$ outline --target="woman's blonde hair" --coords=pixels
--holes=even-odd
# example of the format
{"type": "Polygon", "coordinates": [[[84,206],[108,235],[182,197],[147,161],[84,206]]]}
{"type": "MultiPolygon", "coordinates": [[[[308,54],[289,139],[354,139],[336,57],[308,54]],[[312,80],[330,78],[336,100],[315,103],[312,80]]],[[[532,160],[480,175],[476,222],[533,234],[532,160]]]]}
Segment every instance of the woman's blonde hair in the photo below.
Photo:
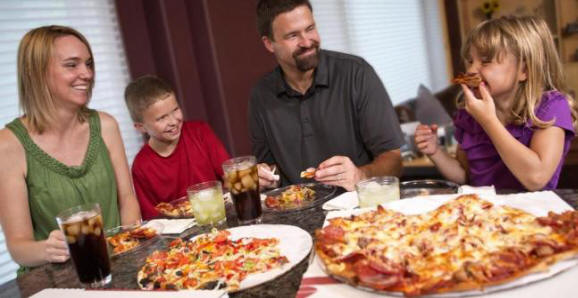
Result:
{"type": "MultiPolygon", "coordinates": [[[[33,29],[26,33],[20,42],[18,53],[18,59],[17,63],[18,73],[18,84],[20,107],[26,116],[27,122],[34,131],[41,133],[49,126],[55,115],[55,106],[53,97],[48,87],[47,80],[48,68],[53,52],[53,46],[56,39],[63,36],[73,36],[79,39],[87,48],[91,57],[93,57],[91,48],[85,37],[73,28],[62,26],[52,25],[33,29]]],[[[81,122],[86,120],[88,116],[88,109],[86,105],[80,109],[78,116],[81,122]]],[[[90,99],[94,84],[94,76],[88,89],[88,95],[90,99]]],[[[94,74],[94,61],[90,66],[94,74]]]]}
{"type": "Polygon", "coordinates": [[[551,90],[556,90],[564,93],[569,104],[572,114],[574,127],[578,127],[578,113],[573,99],[567,92],[563,70],[551,33],[545,21],[539,17],[529,16],[517,17],[510,16],[489,20],[481,23],[471,31],[462,47],[461,54],[465,61],[471,60],[470,49],[475,48],[479,56],[491,59],[495,58],[500,59],[502,54],[509,53],[515,56],[519,67],[525,67],[527,79],[521,82],[514,100],[511,115],[513,123],[520,125],[530,120],[535,127],[544,128],[552,125],[553,120],[543,121],[536,116],[535,109],[540,102],[543,92],[551,90]]]}

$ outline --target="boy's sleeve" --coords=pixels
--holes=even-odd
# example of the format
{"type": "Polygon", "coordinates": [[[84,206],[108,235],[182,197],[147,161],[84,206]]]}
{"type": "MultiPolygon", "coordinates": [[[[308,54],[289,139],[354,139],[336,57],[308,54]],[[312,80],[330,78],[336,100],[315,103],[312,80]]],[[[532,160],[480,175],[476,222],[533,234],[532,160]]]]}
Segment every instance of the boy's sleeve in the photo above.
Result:
{"type": "Polygon", "coordinates": [[[132,172],[134,187],[141,211],[142,216],[143,220],[147,220],[152,219],[158,217],[159,213],[155,208],[155,204],[149,188],[152,184],[147,183],[147,179],[141,174],[138,168],[133,165],[132,172]]]}
{"type": "Polygon", "coordinates": [[[205,147],[209,155],[213,169],[217,173],[220,178],[222,178],[224,174],[223,172],[222,165],[223,162],[230,158],[229,154],[220,140],[215,134],[209,125],[203,122],[202,128],[203,134],[203,138],[205,141],[205,147]]]}

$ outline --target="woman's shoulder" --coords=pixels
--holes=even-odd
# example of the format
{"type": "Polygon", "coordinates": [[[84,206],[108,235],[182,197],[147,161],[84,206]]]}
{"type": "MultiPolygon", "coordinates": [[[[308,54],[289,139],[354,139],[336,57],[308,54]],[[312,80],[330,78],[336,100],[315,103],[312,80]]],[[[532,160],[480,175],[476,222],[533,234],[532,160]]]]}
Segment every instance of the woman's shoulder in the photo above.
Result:
{"type": "Polygon", "coordinates": [[[100,120],[101,128],[103,131],[111,129],[118,128],[118,123],[114,117],[108,113],[103,111],[99,111],[93,110],[92,113],[94,113],[98,118],[100,120]]]}
{"type": "Polygon", "coordinates": [[[24,148],[15,134],[8,128],[0,129],[0,163],[5,164],[1,161],[9,161],[12,165],[16,160],[16,162],[23,161],[25,157],[25,152],[24,148]]]}

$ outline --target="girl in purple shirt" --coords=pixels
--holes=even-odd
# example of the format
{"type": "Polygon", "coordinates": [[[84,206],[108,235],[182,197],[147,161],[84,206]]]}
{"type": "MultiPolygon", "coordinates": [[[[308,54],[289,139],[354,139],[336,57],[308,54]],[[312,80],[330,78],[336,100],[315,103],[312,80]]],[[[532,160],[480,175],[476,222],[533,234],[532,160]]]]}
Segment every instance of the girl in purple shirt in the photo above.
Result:
{"type": "Polygon", "coordinates": [[[562,91],[565,89],[562,69],[549,28],[542,19],[535,17],[503,17],[481,23],[470,33],[462,48],[462,55],[465,61],[467,73],[478,74],[483,81],[476,89],[462,85],[464,98],[454,120],[456,138],[459,144],[455,159],[439,148],[437,141],[436,126],[421,125],[416,129],[415,141],[420,151],[428,156],[446,178],[458,183],[477,186],[492,185],[499,189],[520,189],[535,190],[556,188],[561,169],[577,126],[577,111],[573,99],[562,91]]]}

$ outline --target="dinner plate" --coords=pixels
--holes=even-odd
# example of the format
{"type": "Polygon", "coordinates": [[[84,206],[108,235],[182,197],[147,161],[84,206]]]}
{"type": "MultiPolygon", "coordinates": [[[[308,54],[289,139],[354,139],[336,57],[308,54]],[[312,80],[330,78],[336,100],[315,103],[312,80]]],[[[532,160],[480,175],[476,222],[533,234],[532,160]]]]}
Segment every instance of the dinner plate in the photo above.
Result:
{"type": "Polygon", "coordinates": [[[446,194],[453,194],[457,193],[459,189],[459,185],[450,181],[430,179],[423,180],[419,180],[405,181],[400,183],[400,196],[402,199],[407,198],[419,196],[437,195],[446,194]]]}
{"type": "Polygon", "coordinates": [[[275,189],[264,193],[261,196],[262,207],[265,212],[286,212],[297,211],[315,207],[323,203],[329,199],[336,191],[336,187],[334,186],[317,183],[307,183],[303,184],[297,184],[275,189]],[[267,196],[275,197],[279,196],[285,191],[293,186],[308,187],[315,191],[315,193],[312,199],[305,200],[298,204],[286,207],[282,207],[270,208],[265,204],[265,200],[267,196]]]}
{"type": "MultiPolygon", "coordinates": [[[[227,229],[230,233],[230,239],[233,240],[250,237],[257,238],[276,238],[280,240],[278,245],[281,255],[286,257],[290,261],[279,268],[272,269],[266,272],[250,274],[240,283],[240,287],[236,290],[230,292],[234,292],[250,288],[264,283],[270,281],[287,272],[301,262],[304,258],[308,256],[311,251],[313,243],[312,238],[308,232],[296,226],[288,225],[264,224],[256,224],[258,225],[241,226],[227,229]]],[[[200,235],[190,238],[194,239],[200,235]]]]}
{"type": "MultiPolygon", "coordinates": [[[[479,195],[483,199],[489,201],[496,205],[504,205],[523,210],[535,216],[544,216],[550,211],[558,213],[574,209],[570,206],[554,193],[550,191],[544,191],[542,192],[513,194],[505,195],[479,195]]],[[[453,297],[476,296],[515,288],[545,280],[578,265],[578,259],[574,258],[560,261],[549,267],[548,270],[529,274],[501,285],[489,286],[481,290],[472,290],[430,295],[427,297],[453,297]]],[[[458,195],[435,195],[427,197],[410,198],[404,200],[394,201],[383,204],[383,207],[391,209],[409,215],[424,213],[431,211],[459,196],[458,195]]],[[[352,284],[348,281],[340,277],[329,274],[320,258],[317,257],[317,263],[325,273],[337,280],[341,281],[354,287],[364,291],[395,296],[403,296],[400,292],[381,291],[352,284]]],[[[374,207],[368,208],[334,211],[328,212],[323,227],[329,224],[329,219],[339,217],[348,217],[352,215],[357,215],[377,209],[374,207]]]]}
{"type": "Polygon", "coordinates": [[[138,245],[128,250],[118,253],[114,253],[112,246],[106,238],[107,247],[109,252],[109,257],[114,257],[131,253],[143,248],[155,242],[159,239],[164,227],[161,223],[155,222],[143,222],[142,224],[138,224],[121,226],[109,229],[105,231],[105,238],[111,237],[120,233],[130,231],[142,226],[155,230],[156,235],[151,238],[147,239],[138,239],[139,243],[138,245]]]}

